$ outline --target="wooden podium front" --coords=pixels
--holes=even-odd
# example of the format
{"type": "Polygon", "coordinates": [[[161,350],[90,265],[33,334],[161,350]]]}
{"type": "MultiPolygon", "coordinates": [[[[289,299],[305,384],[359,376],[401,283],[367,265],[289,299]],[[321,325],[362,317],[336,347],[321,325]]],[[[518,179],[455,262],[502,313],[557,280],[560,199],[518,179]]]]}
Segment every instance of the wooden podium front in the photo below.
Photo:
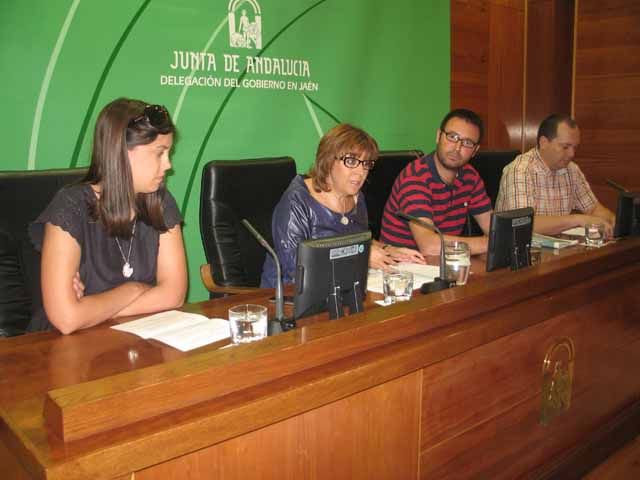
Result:
{"type": "MultiPolygon", "coordinates": [[[[184,354],[165,345],[100,326],[68,336],[46,333],[0,340],[0,468],[3,478],[30,479],[334,479],[577,478],[626,440],[640,433],[640,377],[635,373],[640,360],[640,239],[631,239],[590,251],[575,248],[555,258],[549,253],[542,264],[516,272],[504,270],[484,275],[480,264],[474,264],[468,285],[332,321],[318,315],[292,331],[252,344],[224,348],[225,341],[184,354]]],[[[222,318],[231,304],[265,302],[272,292],[266,291],[191,305],[184,309],[222,318]]]]}

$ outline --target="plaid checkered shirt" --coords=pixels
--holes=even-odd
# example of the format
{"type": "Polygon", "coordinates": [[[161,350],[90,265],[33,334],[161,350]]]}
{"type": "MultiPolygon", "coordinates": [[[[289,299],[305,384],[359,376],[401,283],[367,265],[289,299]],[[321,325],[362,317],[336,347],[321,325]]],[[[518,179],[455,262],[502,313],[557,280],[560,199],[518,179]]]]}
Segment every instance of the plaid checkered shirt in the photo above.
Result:
{"type": "Polygon", "coordinates": [[[516,157],[516,159],[504,168],[500,184],[500,188],[496,204],[496,212],[526,207],[533,207],[536,215],[567,215],[574,211],[589,213],[596,207],[597,200],[580,168],[572,161],[567,167],[553,172],[541,158],[536,147],[526,152],[516,157]]]}

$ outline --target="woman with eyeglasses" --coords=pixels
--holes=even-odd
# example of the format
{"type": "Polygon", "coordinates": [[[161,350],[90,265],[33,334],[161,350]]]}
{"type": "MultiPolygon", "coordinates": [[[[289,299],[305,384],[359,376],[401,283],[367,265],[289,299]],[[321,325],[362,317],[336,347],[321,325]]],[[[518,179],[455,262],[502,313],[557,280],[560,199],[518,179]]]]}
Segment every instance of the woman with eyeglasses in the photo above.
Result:
{"type": "MultiPolygon", "coordinates": [[[[295,284],[295,270],[298,244],[304,240],[356,233],[368,230],[368,218],[366,205],[361,189],[378,155],[378,146],[375,140],[363,130],[348,124],[339,124],[326,133],[320,141],[316,154],[315,162],[306,176],[299,175],[294,178],[274,210],[272,221],[272,231],[275,250],[281,264],[283,284],[295,284]]],[[[384,245],[373,240],[369,262],[370,267],[387,270],[400,261],[419,263],[425,263],[423,256],[415,250],[384,245]]],[[[276,284],[276,269],[272,257],[266,256],[260,286],[273,288],[276,284]]]]}
{"type": "Polygon", "coordinates": [[[95,128],[91,161],[87,175],[81,182],[61,189],[41,215],[30,225],[29,232],[34,245],[42,251],[41,280],[44,311],[33,316],[30,331],[54,328],[65,334],[95,325],[114,317],[155,312],[180,307],[184,301],[187,285],[186,263],[181,228],[182,219],[174,199],[165,187],[165,174],[171,168],[170,157],[176,130],[166,109],[158,105],[149,105],[142,101],[120,98],[107,105],[100,113],[95,128]]]}

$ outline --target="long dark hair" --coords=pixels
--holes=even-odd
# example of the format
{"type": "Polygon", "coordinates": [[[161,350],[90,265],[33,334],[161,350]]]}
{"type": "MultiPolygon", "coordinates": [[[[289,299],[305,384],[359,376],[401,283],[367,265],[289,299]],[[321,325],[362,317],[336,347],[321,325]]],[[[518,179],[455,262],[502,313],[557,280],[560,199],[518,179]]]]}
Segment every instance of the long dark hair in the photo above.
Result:
{"type": "Polygon", "coordinates": [[[175,134],[176,129],[164,107],[160,107],[166,115],[151,120],[144,113],[149,104],[138,100],[119,98],[106,105],[100,113],[95,127],[91,163],[87,174],[83,181],[88,184],[100,186],[100,197],[90,210],[92,218],[102,223],[110,235],[125,237],[131,236],[131,210],[135,211],[138,220],[148,224],[157,230],[163,232],[167,230],[163,217],[162,201],[165,191],[164,184],[156,192],[135,194],[129,159],[128,150],[138,145],[152,144],[159,134],[175,134]]]}

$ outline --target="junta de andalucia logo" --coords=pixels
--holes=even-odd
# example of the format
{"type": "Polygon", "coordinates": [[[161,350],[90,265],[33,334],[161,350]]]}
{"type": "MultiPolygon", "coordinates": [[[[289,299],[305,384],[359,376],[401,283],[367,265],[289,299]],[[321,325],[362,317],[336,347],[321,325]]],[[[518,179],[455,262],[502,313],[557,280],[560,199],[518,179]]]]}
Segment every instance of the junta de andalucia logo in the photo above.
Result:
{"type": "Polygon", "coordinates": [[[262,18],[260,5],[254,0],[230,0],[228,8],[229,41],[231,47],[239,48],[256,49],[260,50],[262,47],[262,18]],[[239,3],[241,7],[238,14],[238,9],[239,3]]]}

